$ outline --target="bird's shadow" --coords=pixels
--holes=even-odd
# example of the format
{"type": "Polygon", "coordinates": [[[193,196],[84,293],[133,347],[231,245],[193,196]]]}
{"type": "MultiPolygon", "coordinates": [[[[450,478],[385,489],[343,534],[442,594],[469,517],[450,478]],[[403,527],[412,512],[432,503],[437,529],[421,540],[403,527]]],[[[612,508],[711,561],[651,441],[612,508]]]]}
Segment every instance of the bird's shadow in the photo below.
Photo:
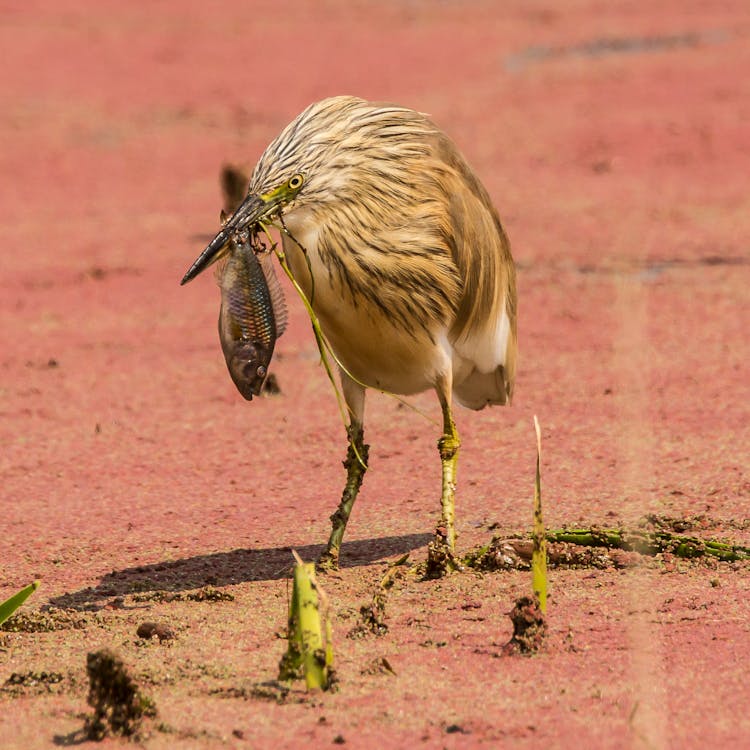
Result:
{"type": "MultiPolygon", "coordinates": [[[[210,586],[222,586],[253,581],[275,580],[289,576],[293,565],[292,546],[263,549],[240,549],[114,570],[104,576],[98,585],[50,598],[48,606],[88,610],[97,610],[113,597],[157,591],[173,592],[210,586]]],[[[433,537],[429,534],[422,533],[347,542],[342,545],[340,565],[344,568],[366,565],[389,556],[405,553],[426,545],[433,537]]],[[[294,548],[304,561],[316,560],[323,548],[319,545],[308,545],[294,548]]]]}

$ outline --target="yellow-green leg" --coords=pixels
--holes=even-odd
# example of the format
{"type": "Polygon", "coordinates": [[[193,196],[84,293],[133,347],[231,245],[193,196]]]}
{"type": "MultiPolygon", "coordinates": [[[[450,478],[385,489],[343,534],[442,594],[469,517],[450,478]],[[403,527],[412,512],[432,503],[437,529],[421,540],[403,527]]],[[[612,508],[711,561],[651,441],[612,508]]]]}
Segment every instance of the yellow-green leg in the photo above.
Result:
{"type": "Polygon", "coordinates": [[[457,430],[452,417],[450,398],[450,388],[444,384],[437,388],[443,414],[443,434],[438,443],[442,472],[441,519],[435,533],[435,537],[428,547],[427,575],[431,577],[440,576],[459,567],[455,557],[455,496],[458,454],[460,442],[457,430]]]}
{"type": "Polygon", "coordinates": [[[350,514],[362,483],[367,466],[369,445],[364,444],[363,436],[364,388],[350,379],[342,372],[342,386],[351,417],[351,422],[347,430],[349,444],[346,458],[343,463],[347,473],[347,478],[339,506],[331,517],[332,529],[327,546],[318,561],[317,568],[322,571],[338,570],[340,548],[350,514]]]}

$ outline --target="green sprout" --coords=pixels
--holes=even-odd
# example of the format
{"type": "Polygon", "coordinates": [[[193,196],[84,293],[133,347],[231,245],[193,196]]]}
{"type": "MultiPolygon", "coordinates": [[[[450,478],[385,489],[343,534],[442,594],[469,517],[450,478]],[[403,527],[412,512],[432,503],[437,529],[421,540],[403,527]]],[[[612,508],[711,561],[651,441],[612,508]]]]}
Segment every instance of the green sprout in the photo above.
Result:
{"type": "Polygon", "coordinates": [[[333,670],[332,630],[327,597],[316,580],[314,563],[304,563],[294,551],[296,563],[294,570],[292,595],[290,603],[287,633],[288,647],[279,665],[279,680],[288,680],[304,677],[307,689],[330,689],[335,681],[333,670]]]}
{"type": "Polygon", "coordinates": [[[40,585],[40,581],[36,580],[0,604],[0,625],[12,615],[40,585]]]}
{"type": "Polygon", "coordinates": [[[534,593],[539,601],[539,606],[542,614],[546,614],[547,592],[547,566],[546,537],[542,511],[540,462],[541,458],[541,434],[538,420],[535,414],[534,423],[536,438],[536,466],[534,488],[534,518],[532,564],[532,584],[534,593]]]}

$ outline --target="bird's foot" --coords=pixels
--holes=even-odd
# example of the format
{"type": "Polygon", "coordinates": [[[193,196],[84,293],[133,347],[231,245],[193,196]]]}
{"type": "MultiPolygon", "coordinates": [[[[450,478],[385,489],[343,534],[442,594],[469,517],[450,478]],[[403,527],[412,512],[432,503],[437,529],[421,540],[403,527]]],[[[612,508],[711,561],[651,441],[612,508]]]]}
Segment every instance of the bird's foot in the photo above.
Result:
{"type": "Polygon", "coordinates": [[[327,548],[319,557],[316,563],[316,571],[322,574],[339,571],[339,552],[338,548],[327,548]]]}
{"type": "Polygon", "coordinates": [[[463,567],[456,555],[452,544],[449,543],[445,527],[439,526],[436,530],[434,539],[429,543],[428,548],[427,561],[425,575],[426,578],[440,578],[452,572],[463,570],[463,567]]]}

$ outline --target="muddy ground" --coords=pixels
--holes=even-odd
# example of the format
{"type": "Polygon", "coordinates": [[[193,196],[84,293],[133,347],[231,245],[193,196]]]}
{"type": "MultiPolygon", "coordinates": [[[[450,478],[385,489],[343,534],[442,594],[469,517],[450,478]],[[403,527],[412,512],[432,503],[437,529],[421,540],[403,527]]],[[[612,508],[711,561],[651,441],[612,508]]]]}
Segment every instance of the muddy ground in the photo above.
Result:
{"type": "MultiPolygon", "coordinates": [[[[0,735],[4,749],[77,744],[87,712],[86,653],[101,646],[114,649],[159,710],[140,743],[149,748],[297,747],[304,742],[352,747],[694,748],[750,745],[746,667],[750,644],[748,564],[684,561],[665,554],[631,567],[552,569],[548,646],[534,658],[502,657],[513,601],[529,591],[528,572],[466,572],[426,582],[411,568],[387,594],[384,635],[349,638],[389,562],[406,552],[421,562],[439,511],[438,427],[382,395],[369,396],[367,429],[371,467],[350,524],[341,573],[324,581],[333,607],[338,694],[283,694],[263,684],[275,677],[283,643],[291,547],[310,560],[318,553],[342,487],[345,435],[301,305],[291,302],[291,323],[273,363],[281,394],[246,404],[228,377],[216,334],[218,290],[208,275],[181,289],[179,279],[219,222],[218,170],[227,159],[251,166],[272,137],[308,102],[336,92],[400,102],[430,113],[454,137],[492,194],[509,232],[519,272],[521,358],[513,407],[456,415],[463,442],[459,468],[458,527],[461,550],[530,527],[534,458],[533,413],[542,421],[544,495],[549,526],[635,526],[646,513],[685,522],[693,534],[749,544],[750,286],[750,12],[745,2],[455,2],[105,3],[0,2],[0,157],[1,161],[0,388],[0,597],[41,578],[20,632],[0,632],[0,735]],[[143,640],[135,631],[148,620],[167,624],[174,638],[143,640]]],[[[412,401],[437,420],[436,399],[425,393],[412,401]]]]}

